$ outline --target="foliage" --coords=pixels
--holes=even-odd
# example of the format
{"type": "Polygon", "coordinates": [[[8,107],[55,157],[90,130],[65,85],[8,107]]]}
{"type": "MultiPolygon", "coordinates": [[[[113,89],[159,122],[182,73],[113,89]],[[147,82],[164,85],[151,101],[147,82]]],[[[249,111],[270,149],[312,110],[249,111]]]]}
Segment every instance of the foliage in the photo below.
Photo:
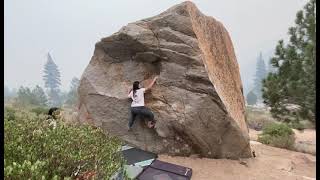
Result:
{"type": "Polygon", "coordinates": [[[43,79],[45,83],[45,87],[48,89],[49,103],[50,106],[57,106],[61,105],[61,102],[59,94],[60,92],[60,87],[61,83],[60,76],[60,72],[57,65],[54,62],[50,54],[48,53],[47,57],[48,59],[44,67],[44,74],[43,79]]]}
{"type": "Polygon", "coordinates": [[[283,40],[280,40],[275,50],[275,55],[271,60],[272,66],[276,68],[277,72],[273,73],[269,73],[268,77],[263,82],[263,96],[265,103],[271,107],[271,111],[274,117],[287,122],[304,119],[314,122],[315,120],[315,107],[316,91],[315,87],[316,63],[316,38],[315,29],[316,25],[315,18],[315,8],[316,0],[310,0],[305,6],[303,10],[299,11],[296,16],[295,26],[289,28],[290,41],[285,47],[283,40]],[[292,110],[292,106],[296,107],[292,110]]]}
{"type": "Polygon", "coordinates": [[[289,127],[294,129],[301,130],[305,129],[304,125],[302,123],[298,122],[290,122],[288,125],[289,127]]]}
{"type": "Polygon", "coordinates": [[[60,90],[58,89],[49,89],[47,93],[48,95],[48,102],[49,106],[60,106],[62,104],[63,98],[61,95],[62,94],[60,90]]]}
{"type": "Polygon", "coordinates": [[[83,174],[89,172],[97,172],[96,179],[107,179],[116,171],[123,166],[123,159],[119,151],[121,143],[117,138],[106,136],[100,128],[92,127],[88,125],[82,125],[76,126],[64,124],[61,119],[56,121],[48,119],[44,116],[22,110],[16,110],[14,121],[10,120],[10,115],[5,110],[4,129],[5,130],[4,137],[4,173],[5,179],[74,179],[76,174],[83,174]]]}
{"type": "Polygon", "coordinates": [[[258,131],[262,130],[264,127],[271,123],[275,122],[275,118],[274,120],[271,115],[267,109],[257,108],[250,107],[246,107],[246,117],[248,125],[250,128],[258,131]]]}
{"type": "Polygon", "coordinates": [[[44,115],[48,113],[49,109],[48,107],[34,107],[36,108],[32,108],[31,111],[32,112],[36,114],[37,115],[42,115],[40,114],[44,115]]]}
{"type": "Polygon", "coordinates": [[[256,68],[256,72],[254,82],[254,91],[257,96],[258,99],[262,99],[262,80],[267,76],[267,72],[266,67],[264,61],[262,57],[262,53],[261,52],[257,60],[256,68]]]}
{"type": "Polygon", "coordinates": [[[258,136],[258,141],[262,143],[277,147],[283,148],[292,149],[295,141],[295,138],[293,130],[287,125],[283,123],[271,123],[263,128],[263,132],[258,136]]]}
{"type": "Polygon", "coordinates": [[[253,105],[257,103],[257,96],[253,93],[255,92],[251,91],[247,94],[247,101],[248,105],[253,105]]]}
{"type": "Polygon", "coordinates": [[[46,95],[44,91],[41,87],[37,85],[32,91],[32,95],[34,96],[35,100],[35,104],[41,106],[45,106],[47,103],[47,99],[46,95]]]}
{"type": "Polygon", "coordinates": [[[24,105],[28,104],[32,104],[34,102],[33,97],[31,90],[27,87],[26,88],[22,86],[18,89],[17,95],[18,95],[17,99],[20,104],[24,105]]]}
{"type": "Polygon", "coordinates": [[[67,101],[66,99],[66,104],[73,105],[77,103],[78,98],[78,94],[77,89],[78,91],[79,82],[80,82],[78,78],[74,77],[71,82],[70,90],[69,91],[67,101]]]}
{"type": "Polygon", "coordinates": [[[47,98],[45,94],[43,89],[39,86],[37,85],[32,91],[30,88],[21,86],[18,91],[17,94],[17,101],[18,101],[20,105],[26,106],[28,105],[41,106],[45,106],[47,102],[47,98]]]}
{"type": "Polygon", "coordinates": [[[15,120],[15,110],[13,108],[6,106],[4,108],[4,119],[7,119],[8,121],[15,120]]]}
{"type": "MultiPolygon", "coordinates": [[[[265,79],[268,75],[268,73],[276,73],[277,71],[278,70],[274,67],[272,65],[271,61],[268,61],[267,66],[267,73],[265,79]]],[[[273,53],[272,54],[273,56],[273,53]]],[[[262,84],[263,86],[263,83],[262,84]]]]}

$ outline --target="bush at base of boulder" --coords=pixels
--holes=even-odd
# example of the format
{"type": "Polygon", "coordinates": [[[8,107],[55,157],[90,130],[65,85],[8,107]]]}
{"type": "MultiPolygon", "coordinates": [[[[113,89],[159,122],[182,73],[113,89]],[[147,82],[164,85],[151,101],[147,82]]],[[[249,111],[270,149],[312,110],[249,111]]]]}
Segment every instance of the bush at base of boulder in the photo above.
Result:
{"type": "Polygon", "coordinates": [[[101,129],[85,125],[77,126],[65,125],[61,119],[55,120],[51,119],[47,120],[42,116],[32,112],[16,110],[14,113],[15,117],[14,121],[8,119],[9,116],[5,114],[4,125],[5,125],[4,142],[4,173],[5,179],[74,179],[89,172],[94,172],[95,178],[100,179],[109,179],[117,170],[123,166],[124,162],[122,156],[118,151],[122,143],[116,138],[106,136],[101,129]]]}
{"type": "Polygon", "coordinates": [[[285,124],[281,123],[272,123],[263,128],[263,132],[258,137],[258,141],[264,144],[267,144],[272,146],[281,148],[292,149],[295,141],[295,138],[293,130],[285,124]]]}

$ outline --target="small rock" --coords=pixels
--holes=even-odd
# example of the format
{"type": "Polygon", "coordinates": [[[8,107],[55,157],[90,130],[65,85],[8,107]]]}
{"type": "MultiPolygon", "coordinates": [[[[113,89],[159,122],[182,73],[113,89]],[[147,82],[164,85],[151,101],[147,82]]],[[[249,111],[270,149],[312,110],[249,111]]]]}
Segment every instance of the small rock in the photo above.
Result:
{"type": "Polygon", "coordinates": [[[245,166],[248,167],[248,166],[247,162],[246,162],[242,160],[240,160],[239,164],[240,162],[240,164],[245,166]]]}

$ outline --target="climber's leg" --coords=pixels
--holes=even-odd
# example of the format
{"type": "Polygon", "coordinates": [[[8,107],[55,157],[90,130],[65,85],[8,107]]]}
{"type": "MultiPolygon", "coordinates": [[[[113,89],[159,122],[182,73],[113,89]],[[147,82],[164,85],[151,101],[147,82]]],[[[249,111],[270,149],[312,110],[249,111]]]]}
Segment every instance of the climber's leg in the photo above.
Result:
{"type": "Polygon", "coordinates": [[[153,128],[155,124],[154,115],[151,111],[151,110],[145,107],[142,107],[140,111],[140,113],[144,116],[148,118],[148,126],[149,128],[153,128]]]}
{"type": "Polygon", "coordinates": [[[129,117],[129,121],[128,125],[129,129],[130,130],[133,125],[136,115],[135,108],[131,108],[130,110],[129,117]]]}
{"type": "Polygon", "coordinates": [[[141,110],[140,108],[139,113],[148,118],[148,120],[153,121],[154,121],[154,115],[149,108],[145,107],[141,107],[141,110]]]}

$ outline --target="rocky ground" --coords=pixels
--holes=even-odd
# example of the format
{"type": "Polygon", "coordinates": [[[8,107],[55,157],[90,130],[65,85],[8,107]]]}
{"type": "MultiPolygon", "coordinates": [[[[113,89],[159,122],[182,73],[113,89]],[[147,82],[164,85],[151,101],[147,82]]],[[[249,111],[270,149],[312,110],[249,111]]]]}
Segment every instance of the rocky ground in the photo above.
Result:
{"type": "Polygon", "coordinates": [[[271,180],[269,179],[278,180],[309,180],[316,179],[316,157],[312,155],[304,153],[296,152],[264,145],[255,141],[251,141],[252,150],[253,148],[256,153],[256,157],[254,158],[238,160],[216,159],[199,158],[177,157],[173,157],[165,155],[160,155],[158,159],[168,162],[173,163],[192,168],[193,170],[192,180],[208,180],[212,179],[227,180],[233,179],[242,180],[271,180]]]}

